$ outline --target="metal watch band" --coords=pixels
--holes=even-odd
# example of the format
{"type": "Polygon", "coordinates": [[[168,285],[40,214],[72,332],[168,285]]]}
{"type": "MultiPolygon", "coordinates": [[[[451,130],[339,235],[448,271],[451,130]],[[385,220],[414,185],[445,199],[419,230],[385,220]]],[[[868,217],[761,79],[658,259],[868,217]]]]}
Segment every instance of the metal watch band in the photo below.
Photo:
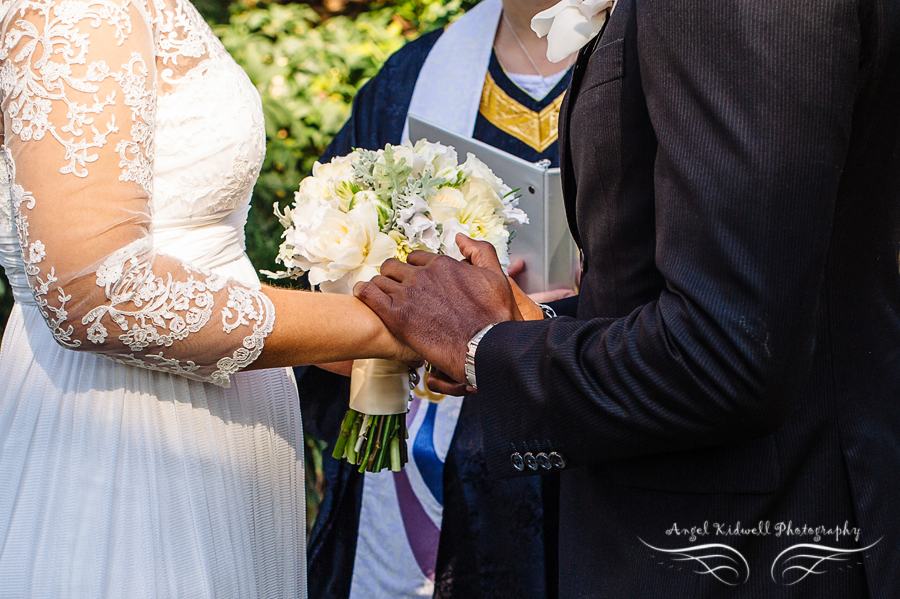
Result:
{"type": "Polygon", "coordinates": [[[545,319],[550,318],[556,318],[557,314],[553,308],[546,304],[537,303],[538,307],[542,310],[545,319]]]}
{"type": "Polygon", "coordinates": [[[465,373],[468,385],[477,390],[474,358],[479,344],[484,335],[497,323],[492,323],[481,330],[468,342],[465,365],[465,373]]]}

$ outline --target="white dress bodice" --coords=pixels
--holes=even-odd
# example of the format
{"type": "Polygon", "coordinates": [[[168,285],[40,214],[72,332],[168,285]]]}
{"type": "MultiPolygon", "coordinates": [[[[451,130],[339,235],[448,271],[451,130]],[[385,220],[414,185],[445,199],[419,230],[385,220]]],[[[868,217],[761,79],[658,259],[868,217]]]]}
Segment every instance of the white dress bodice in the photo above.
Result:
{"type": "MultiPolygon", "coordinates": [[[[258,94],[245,73],[228,55],[209,60],[190,81],[182,81],[175,92],[159,101],[157,109],[153,188],[150,200],[155,247],[161,252],[210,269],[218,268],[244,257],[244,228],[253,188],[265,155],[265,133],[262,109],[258,94]]],[[[254,285],[254,276],[238,278],[245,284],[254,285]]]]}

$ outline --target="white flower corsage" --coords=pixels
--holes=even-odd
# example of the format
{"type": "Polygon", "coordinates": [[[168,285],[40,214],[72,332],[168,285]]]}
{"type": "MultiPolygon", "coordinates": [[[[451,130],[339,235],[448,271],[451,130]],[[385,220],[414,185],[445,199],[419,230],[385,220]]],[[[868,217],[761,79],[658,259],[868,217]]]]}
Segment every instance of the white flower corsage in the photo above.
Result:
{"type": "Polygon", "coordinates": [[[531,22],[531,29],[540,37],[548,36],[547,59],[555,63],[562,61],[581,48],[598,34],[606,20],[607,10],[614,6],[614,0],[562,0],[554,6],[535,15],[531,22]]]}

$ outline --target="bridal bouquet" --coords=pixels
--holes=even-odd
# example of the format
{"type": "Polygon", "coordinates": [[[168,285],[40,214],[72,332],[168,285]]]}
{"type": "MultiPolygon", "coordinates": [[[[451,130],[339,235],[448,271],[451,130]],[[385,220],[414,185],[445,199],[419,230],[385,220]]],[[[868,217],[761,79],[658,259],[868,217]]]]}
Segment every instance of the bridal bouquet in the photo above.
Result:
{"type": "MultiPolygon", "coordinates": [[[[464,259],[455,242],[458,232],[493,244],[503,266],[508,265],[509,224],[527,224],[527,216],[517,205],[519,197],[472,154],[460,165],[454,148],[421,140],[414,144],[390,145],[379,151],[358,150],[325,164],[315,163],[312,175],[301,182],[293,204],[281,213],[276,204],[276,213],[285,230],[277,259],[287,270],[266,274],[272,278],[298,277],[306,273],[310,283],[323,291],[350,294],[356,282],[372,279],[386,259],[394,257],[404,261],[411,251],[423,250],[464,259]]],[[[374,360],[356,360],[352,371],[350,404],[333,456],[346,459],[364,471],[376,472],[388,468],[398,472],[408,460],[406,445],[406,416],[411,387],[409,369],[401,362],[374,360]]]]}

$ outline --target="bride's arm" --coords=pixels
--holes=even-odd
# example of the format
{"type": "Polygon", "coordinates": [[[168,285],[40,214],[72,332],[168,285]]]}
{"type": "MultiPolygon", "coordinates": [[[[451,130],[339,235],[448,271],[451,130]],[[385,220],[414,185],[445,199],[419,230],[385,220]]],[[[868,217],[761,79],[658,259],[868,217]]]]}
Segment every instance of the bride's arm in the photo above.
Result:
{"type": "Polygon", "coordinates": [[[72,350],[93,352],[124,363],[228,386],[228,375],[261,359],[255,366],[278,366],[362,357],[395,357],[400,350],[376,317],[353,298],[248,287],[154,251],[150,211],[157,74],[152,27],[145,12],[127,0],[21,1],[14,3],[4,16],[0,49],[0,79],[6,153],[13,170],[13,208],[23,259],[35,300],[57,342],[72,350]]]}
{"type": "Polygon", "coordinates": [[[371,357],[413,361],[417,355],[392,336],[377,315],[355,297],[333,294],[302,292],[265,287],[264,291],[274,304],[276,313],[280,315],[267,339],[262,354],[248,369],[269,368],[288,365],[319,364],[371,357]],[[291,318],[291,314],[304,314],[303,318],[291,318]]]}

